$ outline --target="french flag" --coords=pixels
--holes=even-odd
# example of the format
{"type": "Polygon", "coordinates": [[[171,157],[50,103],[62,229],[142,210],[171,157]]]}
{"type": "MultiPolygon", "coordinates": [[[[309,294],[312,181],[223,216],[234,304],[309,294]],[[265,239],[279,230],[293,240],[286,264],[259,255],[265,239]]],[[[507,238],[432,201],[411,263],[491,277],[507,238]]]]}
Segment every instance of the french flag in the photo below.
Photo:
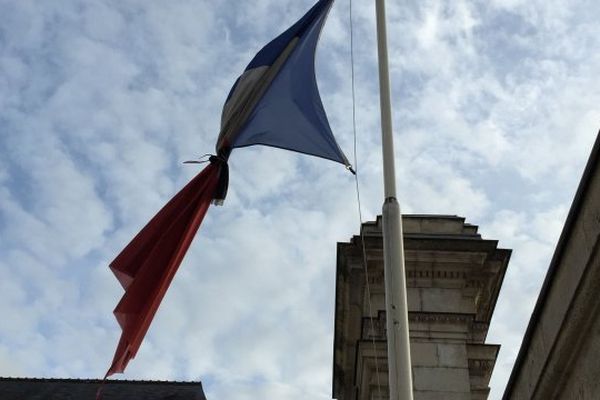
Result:
{"type": "Polygon", "coordinates": [[[155,314],[211,203],[221,203],[225,197],[228,183],[227,161],[233,149],[253,145],[266,145],[320,157],[341,163],[351,170],[350,164],[333,137],[317,88],[314,66],[315,51],[321,30],[334,0],[320,0],[295,24],[260,50],[233,86],[223,108],[221,128],[216,147],[216,155],[210,156],[210,164],[169,201],[115,258],[109,266],[126,292],[113,312],[123,332],[112,363],[105,377],[124,371],[128,363],[136,354],[155,314]]]}
{"type": "Polygon", "coordinates": [[[260,50],[237,80],[232,88],[223,108],[221,131],[216,145],[217,154],[228,155],[232,149],[254,145],[265,145],[317,156],[351,166],[334,138],[319,96],[315,74],[315,51],[322,27],[334,0],[321,0],[310,9],[299,21],[260,50]]]}

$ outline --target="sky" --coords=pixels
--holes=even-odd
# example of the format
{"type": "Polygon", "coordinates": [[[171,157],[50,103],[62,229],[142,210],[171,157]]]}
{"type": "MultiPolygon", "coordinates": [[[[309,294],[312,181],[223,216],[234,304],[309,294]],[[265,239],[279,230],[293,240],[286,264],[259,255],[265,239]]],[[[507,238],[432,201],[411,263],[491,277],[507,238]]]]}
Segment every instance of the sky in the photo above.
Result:
{"type": "MultiPolygon", "coordinates": [[[[204,1],[80,0],[46,1],[0,0],[0,315],[0,376],[101,378],[108,367],[121,332],[112,313],[123,291],[107,266],[144,224],[198,172],[198,166],[181,163],[214,151],[222,106],[231,86],[255,52],[298,19],[313,4],[311,0],[204,1]]],[[[600,3],[594,0],[404,1],[387,3],[398,194],[404,213],[458,214],[478,226],[484,238],[499,240],[499,247],[514,249],[488,335],[488,342],[503,344],[491,382],[491,399],[500,399],[536,298],[600,124],[600,3]]],[[[230,159],[230,190],[224,206],[211,208],[155,318],[141,349],[122,377],[129,379],[202,380],[208,399],[331,399],[331,390],[336,244],[359,232],[354,178],[338,163],[259,146],[235,150],[230,159]]],[[[380,211],[383,197],[374,2],[354,0],[354,16],[358,167],[364,219],[373,220],[380,211]]],[[[334,135],[347,156],[353,160],[349,1],[335,2],[317,49],[317,80],[334,135]]]]}

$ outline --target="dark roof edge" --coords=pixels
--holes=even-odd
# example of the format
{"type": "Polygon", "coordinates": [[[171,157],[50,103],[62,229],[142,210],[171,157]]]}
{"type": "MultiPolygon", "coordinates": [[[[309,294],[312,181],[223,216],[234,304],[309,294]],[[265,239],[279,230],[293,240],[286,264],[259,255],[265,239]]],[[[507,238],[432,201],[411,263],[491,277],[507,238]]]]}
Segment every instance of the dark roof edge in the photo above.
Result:
{"type": "Polygon", "coordinates": [[[524,336],[521,345],[502,398],[504,400],[510,399],[516,380],[524,362],[525,356],[530,345],[535,327],[539,320],[547,299],[549,292],[552,287],[554,278],[563,255],[565,247],[572,233],[577,217],[579,213],[586,193],[589,187],[593,170],[600,160],[600,130],[597,136],[577,190],[550,264],[524,336]]]}
{"type": "MultiPolygon", "coordinates": [[[[103,379],[70,378],[53,378],[19,377],[0,377],[0,381],[14,381],[37,382],[51,382],[74,383],[82,383],[99,384],[103,382],[103,379]]],[[[105,385],[116,384],[144,384],[167,385],[201,385],[201,381],[177,381],[155,380],[134,380],[113,379],[105,381],[105,385]]]]}

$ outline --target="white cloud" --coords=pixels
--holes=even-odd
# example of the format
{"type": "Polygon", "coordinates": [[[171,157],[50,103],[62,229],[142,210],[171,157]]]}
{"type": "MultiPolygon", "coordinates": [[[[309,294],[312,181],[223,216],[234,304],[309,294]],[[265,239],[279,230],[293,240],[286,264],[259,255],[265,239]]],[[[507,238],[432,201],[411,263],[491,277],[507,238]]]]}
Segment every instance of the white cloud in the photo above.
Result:
{"type": "MultiPolygon", "coordinates": [[[[308,0],[286,4],[270,0],[242,3],[181,1],[167,4],[71,1],[59,4],[22,1],[0,4],[0,273],[0,309],[12,319],[0,328],[0,375],[101,377],[109,363],[120,332],[111,312],[122,292],[106,265],[155,212],[198,171],[180,162],[213,151],[222,105],[229,88],[255,51],[297,18],[312,2],[308,0]]],[[[460,214],[479,226],[485,237],[500,240],[500,245],[514,250],[489,337],[503,345],[492,384],[492,398],[499,398],[600,120],[598,5],[581,0],[565,7],[559,2],[494,1],[489,7],[469,1],[388,3],[390,60],[392,72],[399,197],[406,212],[460,214]]],[[[330,398],[335,244],[359,232],[353,178],[340,165],[270,149],[236,149],[231,160],[231,189],[224,207],[211,209],[160,310],[136,359],[130,364],[126,378],[205,380],[209,398],[330,398]]],[[[381,210],[382,189],[374,12],[371,2],[354,3],[358,152],[364,218],[373,219],[381,210]]],[[[318,78],[333,131],[349,157],[353,148],[347,11],[348,3],[336,2],[324,31],[317,58],[318,78]]]]}

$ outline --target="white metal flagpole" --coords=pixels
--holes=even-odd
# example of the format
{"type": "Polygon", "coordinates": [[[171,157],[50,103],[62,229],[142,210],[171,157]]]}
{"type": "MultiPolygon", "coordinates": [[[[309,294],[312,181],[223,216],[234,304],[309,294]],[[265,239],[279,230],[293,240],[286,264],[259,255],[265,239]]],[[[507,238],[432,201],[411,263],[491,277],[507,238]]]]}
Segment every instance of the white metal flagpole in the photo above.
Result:
{"type": "Polygon", "coordinates": [[[385,199],[382,212],[383,224],[385,290],[386,306],[387,347],[388,359],[390,400],[413,400],[413,394],[410,349],[407,298],[404,258],[402,226],[400,207],[396,195],[394,155],[392,127],[390,83],[388,65],[385,0],[376,0],[377,31],[378,45],[380,93],[382,139],[384,172],[384,187],[385,199]]]}

